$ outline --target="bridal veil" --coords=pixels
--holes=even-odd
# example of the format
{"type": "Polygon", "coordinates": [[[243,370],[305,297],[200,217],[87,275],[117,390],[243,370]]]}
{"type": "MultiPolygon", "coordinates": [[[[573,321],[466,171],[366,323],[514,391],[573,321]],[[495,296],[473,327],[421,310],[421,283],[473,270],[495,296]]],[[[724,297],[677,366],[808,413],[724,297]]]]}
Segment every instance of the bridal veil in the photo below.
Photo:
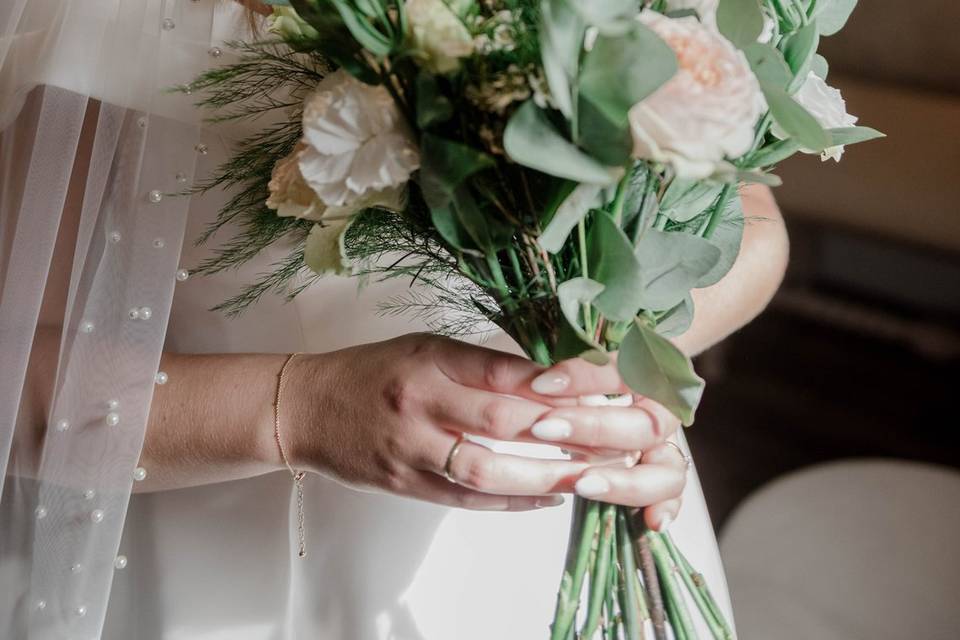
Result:
{"type": "Polygon", "coordinates": [[[234,20],[213,0],[4,0],[0,5],[0,488],[0,637],[12,639],[99,639],[114,572],[126,564],[119,547],[128,501],[136,480],[151,470],[138,467],[153,388],[166,380],[158,369],[174,287],[187,275],[178,264],[190,198],[178,194],[191,184],[197,156],[207,150],[199,141],[199,114],[189,95],[168,91],[228,54],[218,46],[218,20],[234,20]]]}

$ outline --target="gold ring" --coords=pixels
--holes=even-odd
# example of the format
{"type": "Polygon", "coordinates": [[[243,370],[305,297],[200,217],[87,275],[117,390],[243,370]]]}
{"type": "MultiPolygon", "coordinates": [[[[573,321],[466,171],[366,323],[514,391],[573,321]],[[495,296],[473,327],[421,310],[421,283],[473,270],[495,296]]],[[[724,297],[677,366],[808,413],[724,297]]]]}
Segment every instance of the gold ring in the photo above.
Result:
{"type": "Polygon", "coordinates": [[[672,441],[665,441],[664,444],[674,447],[678,451],[682,457],[684,461],[686,470],[689,470],[693,463],[693,458],[688,454],[676,443],[672,441]]]}
{"type": "Polygon", "coordinates": [[[450,483],[458,483],[452,474],[452,464],[462,445],[466,438],[466,434],[460,433],[450,450],[447,456],[443,471],[444,476],[450,483]]]}

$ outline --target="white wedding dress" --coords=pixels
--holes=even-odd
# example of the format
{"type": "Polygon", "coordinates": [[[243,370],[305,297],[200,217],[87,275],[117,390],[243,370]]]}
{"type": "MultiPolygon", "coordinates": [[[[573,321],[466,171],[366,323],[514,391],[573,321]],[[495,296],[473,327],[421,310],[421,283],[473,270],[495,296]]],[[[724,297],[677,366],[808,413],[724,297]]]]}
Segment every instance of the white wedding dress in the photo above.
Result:
{"type": "MultiPolygon", "coordinates": [[[[284,472],[238,481],[132,497],[118,550],[127,558],[126,567],[115,572],[102,639],[111,640],[531,640],[547,638],[563,561],[570,518],[570,505],[526,513],[492,513],[457,510],[393,496],[355,491],[321,476],[308,476],[305,489],[307,557],[297,558],[296,507],[291,477],[284,472]]],[[[326,351],[424,329],[416,321],[377,315],[376,301],[398,292],[405,284],[373,285],[359,292],[354,280],[328,278],[287,304],[269,295],[235,320],[208,310],[268,268],[284,249],[277,246],[241,269],[209,277],[194,277],[176,285],[165,348],[179,352],[269,352],[326,351]]],[[[679,546],[704,575],[729,619],[733,620],[717,546],[695,470],[691,469],[682,512],[671,528],[679,546]]],[[[82,55],[64,58],[42,82],[125,106],[123,92],[89,85],[82,55]]],[[[188,268],[202,259],[208,249],[194,247],[192,241],[216,214],[222,195],[192,199],[181,263],[188,268]]],[[[197,176],[202,176],[227,154],[229,141],[218,132],[206,131],[197,176]]],[[[119,78],[135,73],[138,55],[108,56],[119,78]]],[[[139,0],[158,7],[157,20],[181,4],[185,16],[199,3],[139,0]]],[[[539,445],[495,445],[536,455],[556,455],[555,449],[539,445]]],[[[118,0],[91,0],[86,11],[119,12],[118,0]]],[[[495,336],[490,343],[510,348],[504,336],[495,336]]],[[[164,115],[175,118],[180,104],[164,115]]],[[[200,1],[213,11],[213,0],[200,1]]],[[[79,33],[78,41],[95,36],[79,33]]],[[[208,56],[206,45],[196,50],[208,56]]]]}

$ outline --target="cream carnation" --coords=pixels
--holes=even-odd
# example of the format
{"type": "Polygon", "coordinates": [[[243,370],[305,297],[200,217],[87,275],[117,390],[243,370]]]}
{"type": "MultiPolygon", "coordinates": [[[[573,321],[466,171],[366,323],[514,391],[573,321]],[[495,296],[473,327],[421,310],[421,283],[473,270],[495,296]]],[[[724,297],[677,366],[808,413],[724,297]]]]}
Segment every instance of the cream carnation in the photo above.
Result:
{"type": "MultiPolygon", "coordinates": [[[[799,91],[794,96],[795,100],[805,108],[818,122],[825,129],[849,127],[856,125],[858,118],[847,113],[846,104],[839,90],[831,87],[811,70],[799,91]]],[[[825,149],[821,154],[822,160],[832,159],[839,162],[844,150],[844,145],[838,145],[825,149]]],[[[775,126],[774,133],[780,137],[784,137],[781,131],[775,126]]]]}
{"type": "Polygon", "coordinates": [[[747,152],[752,145],[755,126],[766,106],[759,85],[743,54],[717,32],[691,16],[673,19],[652,11],[644,11],[637,19],[658,34],[675,52],[680,66],[675,76],[650,96],[634,106],[629,113],[634,145],[633,156],[640,158],[669,163],[680,177],[691,179],[706,178],[725,165],[725,158],[736,158],[747,152]]]}
{"type": "Polygon", "coordinates": [[[473,52],[474,46],[473,39],[463,23],[442,0],[407,0],[405,7],[410,37],[415,52],[415,56],[422,66],[433,73],[442,74],[452,72],[459,68],[460,58],[469,57],[473,52]]]}
{"type": "Polygon", "coordinates": [[[381,202],[394,203],[400,190],[419,165],[419,155],[409,130],[387,90],[381,86],[363,84],[341,69],[322,79],[315,92],[306,101],[303,114],[304,148],[299,152],[298,167],[304,180],[327,208],[324,217],[331,217],[333,207],[340,216],[381,202]]]}
{"type": "Polygon", "coordinates": [[[278,216],[285,217],[293,217],[311,220],[320,220],[326,208],[304,179],[299,167],[299,157],[306,145],[300,142],[291,154],[277,162],[273,169],[271,179],[268,184],[269,196],[266,202],[267,207],[276,211],[278,216]]]}

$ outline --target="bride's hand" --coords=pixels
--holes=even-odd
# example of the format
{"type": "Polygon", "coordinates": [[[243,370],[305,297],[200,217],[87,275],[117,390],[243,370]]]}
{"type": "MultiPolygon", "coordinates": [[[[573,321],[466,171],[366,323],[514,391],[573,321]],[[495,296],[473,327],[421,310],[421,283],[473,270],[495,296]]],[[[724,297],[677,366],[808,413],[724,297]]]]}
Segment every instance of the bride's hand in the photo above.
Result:
{"type": "Polygon", "coordinates": [[[658,527],[664,517],[675,515],[685,480],[684,461],[674,447],[661,445],[677,426],[676,420],[660,406],[644,400],[631,407],[586,406],[581,397],[625,391],[614,367],[598,367],[579,360],[567,361],[547,370],[523,358],[453,340],[418,333],[401,338],[297,359],[291,365],[281,420],[295,466],[302,466],[345,482],[448,505],[487,510],[522,510],[561,503],[557,493],[573,492],[609,502],[650,508],[647,523],[658,527]],[[642,463],[634,468],[591,465],[583,460],[545,460],[493,452],[478,444],[464,440],[449,469],[455,484],[443,478],[448,455],[462,433],[512,441],[549,442],[577,451],[645,452],[642,463]]]}

